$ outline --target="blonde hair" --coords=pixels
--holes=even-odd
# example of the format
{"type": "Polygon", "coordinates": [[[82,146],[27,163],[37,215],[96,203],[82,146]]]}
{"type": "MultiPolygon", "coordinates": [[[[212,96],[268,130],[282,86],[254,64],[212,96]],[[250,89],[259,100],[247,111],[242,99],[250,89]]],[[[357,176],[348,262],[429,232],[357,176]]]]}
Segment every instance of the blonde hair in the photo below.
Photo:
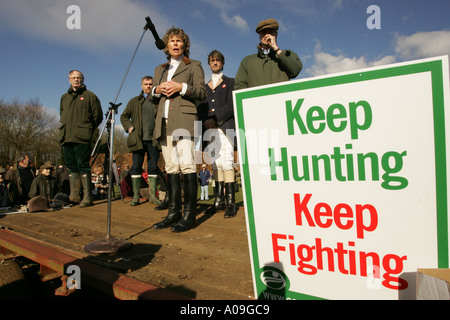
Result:
{"type": "Polygon", "coordinates": [[[104,171],[104,169],[102,165],[98,165],[94,167],[94,170],[99,170],[99,173],[103,173],[104,171]]]}

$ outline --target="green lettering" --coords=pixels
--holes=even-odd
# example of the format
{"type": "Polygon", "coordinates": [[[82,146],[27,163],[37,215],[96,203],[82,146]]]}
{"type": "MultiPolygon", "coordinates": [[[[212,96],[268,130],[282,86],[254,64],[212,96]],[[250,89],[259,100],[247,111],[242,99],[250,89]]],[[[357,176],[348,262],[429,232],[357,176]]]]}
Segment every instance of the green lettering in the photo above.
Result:
{"type": "Polygon", "coordinates": [[[278,166],[282,167],[283,173],[283,180],[288,181],[289,179],[289,168],[287,152],[287,148],[281,148],[281,161],[276,161],[274,156],[274,152],[273,148],[269,148],[268,150],[270,162],[271,179],[272,181],[276,181],[277,180],[276,167],[278,166]]]}
{"type": "Polygon", "coordinates": [[[294,129],[294,121],[296,122],[299,129],[302,134],[306,134],[308,133],[305,125],[303,122],[299,112],[304,100],[305,99],[299,99],[296,104],[293,110],[292,107],[292,101],[286,101],[285,105],[286,107],[286,114],[288,130],[288,135],[293,135],[295,134],[294,129]]]}
{"type": "Polygon", "coordinates": [[[326,126],[325,123],[325,114],[322,108],[318,106],[315,106],[308,109],[307,114],[307,126],[310,132],[314,134],[318,134],[323,132],[326,126]],[[314,122],[318,122],[318,126],[317,128],[314,126],[314,122]]]}
{"type": "Polygon", "coordinates": [[[372,122],[372,112],[370,104],[366,101],[363,100],[356,103],[352,102],[349,105],[349,117],[350,123],[351,139],[358,139],[358,130],[367,130],[371,126],[372,122]],[[358,120],[357,109],[362,106],[364,115],[362,123],[359,123],[358,120]]]}
{"type": "Polygon", "coordinates": [[[341,104],[337,103],[330,106],[327,111],[327,124],[331,131],[336,132],[342,132],[347,126],[347,120],[343,121],[341,120],[339,124],[335,126],[335,120],[347,118],[347,113],[344,106],[341,104]],[[337,111],[337,113],[334,112],[337,111]]]}

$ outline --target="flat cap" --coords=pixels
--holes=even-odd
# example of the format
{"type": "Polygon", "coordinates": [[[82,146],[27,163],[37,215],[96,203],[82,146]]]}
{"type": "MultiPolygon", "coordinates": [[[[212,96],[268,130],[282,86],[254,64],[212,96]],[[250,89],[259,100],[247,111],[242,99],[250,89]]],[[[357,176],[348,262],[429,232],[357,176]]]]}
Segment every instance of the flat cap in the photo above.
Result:
{"type": "Polygon", "coordinates": [[[260,22],[256,28],[256,33],[258,33],[262,30],[267,29],[273,29],[278,30],[279,26],[278,22],[274,19],[270,18],[271,19],[264,20],[260,22]]]}
{"type": "Polygon", "coordinates": [[[40,170],[48,169],[52,169],[55,168],[51,165],[47,163],[44,164],[40,166],[40,170]]]}

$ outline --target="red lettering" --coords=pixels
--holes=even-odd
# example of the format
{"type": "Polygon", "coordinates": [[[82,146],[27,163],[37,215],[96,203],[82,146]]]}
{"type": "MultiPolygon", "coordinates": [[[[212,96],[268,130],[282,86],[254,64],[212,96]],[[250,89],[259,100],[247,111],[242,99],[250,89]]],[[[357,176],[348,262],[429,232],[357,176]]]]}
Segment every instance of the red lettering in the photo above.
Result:
{"type": "Polygon", "coordinates": [[[302,220],[301,215],[303,211],[305,213],[305,217],[309,225],[310,226],[315,227],[315,225],[308,208],[307,205],[312,195],[313,194],[308,194],[307,193],[303,200],[304,201],[300,201],[300,194],[294,194],[295,215],[296,219],[296,225],[302,225],[302,220]]]}
{"type": "Polygon", "coordinates": [[[349,275],[367,277],[372,277],[378,279],[383,279],[381,283],[385,288],[395,290],[404,290],[408,288],[408,281],[399,277],[404,271],[404,263],[407,259],[407,256],[400,256],[393,254],[386,254],[384,257],[375,252],[370,252],[358,251],[355,241],[341,242],[336,242],[334,246],[325,246],[321,238],[315,238],[315,242],[309,245],[305,243],[296,243],[294,235],[276,234],[272,234],[272,239],[274,262],[280,263],[280,255],[283,261],[289,258],[292,266],[298,265],[297,271],[302,274],[307,275],[315,275],[319,271],[332,272],[336,272],[343,275],[349,275]],[[371,271],[368,275],[369,266],[371,271]],[[289,253],[285,252],[289,249],[289,253]]]}
{"type": "Polygon", "coordinates": [[[376,209],[372,205],[366,204],[368,205],[356,205],[356,220],[357,238],[362,239],[364,238],[364,231],[373,231],[377,228],[378,224],[378,217],[376,209]],[[370,216],[370,224],[366,226],[363,222],[363,215],[364,211],[368,211],[370,216]]]}
{"type": "Polygon", "coordinates": [[[322,202],[316,204],[312,210],[313,214],[312,216],[308,205],[313,194],[306,194],[303,199],[300,198],[300,194],[294,193],[295,221],[298,226],[303,226],[303,215],[306,220],[307,226],[325,228],[330,228],[334,223],[336,227],[342,230],[349,230],[356,227],[356,234],[358,239],[364,239],[364,232],[372,232],[378,227],[378,216],[376,208],[369,204],[362,205],[356,203],[354,211],[350,205],[343,203],[337,204],[333,209],[329,204],[322,202]]]}
{"type": "Polygon", "coordinates": [[[314,211],[314,217],[318,227],[325,228],[329,228],[332,224],[333,223],[332,219],[326,219],[326,221],[322,223],[321,217],[332,217],[333,213],[331,208],[328,204],[324,203],[319,203],[315,206],[314,211]]]}
{"type": "Polygon", "coordinates": [[[285,240],[287,239],[286,235],[278,234],[272,234],[272,242],[273,250],[274,262],[280,262],[279,257],[279,251],[285,251],[286,249],[285,247],[281,246],[278,245],[278,239],[282,239],[285,240]]]}
{"type": "Polygon", "coordinates": [[[341,220],[348,218],[353,218],[353,212],[351,208],[348,204],[338,204],[335,208],[334,213],[334,217],[335,223],[337,227],[343,230],[347,230],[353,227],[353,220],[348,220],[346,224],[341,220]]]}

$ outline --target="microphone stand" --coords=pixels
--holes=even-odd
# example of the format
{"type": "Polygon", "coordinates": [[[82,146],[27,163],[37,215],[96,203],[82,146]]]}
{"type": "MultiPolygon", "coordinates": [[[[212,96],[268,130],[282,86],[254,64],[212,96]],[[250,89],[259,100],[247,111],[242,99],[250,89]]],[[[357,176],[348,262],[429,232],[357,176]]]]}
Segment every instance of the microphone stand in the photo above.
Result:
{"type": "MultiPolygon", "coordinates": [[[[85,246],[84,251],[95,254],[110,254],[125,250],[131,247],[132,243],[122,239],[111,236],[111,192],[113,168],[113,151],[115,116],[121,103],[117,104],[117,99],[130,69],[132,64],[146,31],[150,28],[155,29],[149,18],[147,16],[146,20],[147,22],[144,29],[124,77],[117,93],[115,97],[114,102],[110,102],[110,106],[108,110],[108,114],[106,122],[107,124],[109,119],[111,126],[110,133],[109,168],[108,177],[109,177],[108,192],[107,227],[107,233],[106,238],[93,241],[85,246]]],[[[101,137],[106,126],[106,124],[99,136],[101,137]]],[[[94,148],[93,153],[97,147],[98,141],[94,148]]]]}

